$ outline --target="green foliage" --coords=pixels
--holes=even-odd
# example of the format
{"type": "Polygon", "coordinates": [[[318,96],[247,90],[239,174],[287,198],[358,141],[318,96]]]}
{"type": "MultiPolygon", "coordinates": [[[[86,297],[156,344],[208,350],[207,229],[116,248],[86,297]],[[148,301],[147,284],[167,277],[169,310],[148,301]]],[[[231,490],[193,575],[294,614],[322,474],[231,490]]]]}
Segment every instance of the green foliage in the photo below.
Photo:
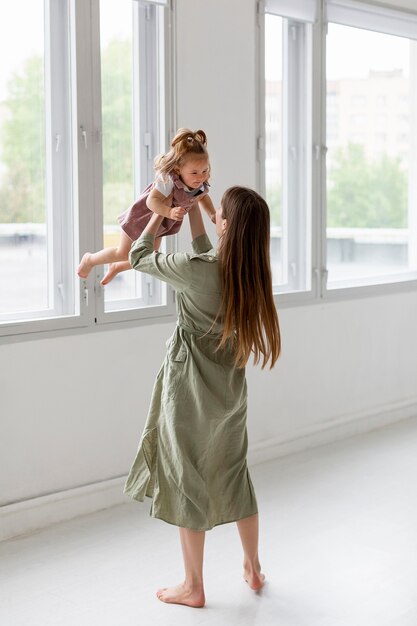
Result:
{"type": "MultiPolygon", "coordinates": [[[[3,168],[0,183],[0,222],[45,222],[45,141],[43,59],[36,55],[27,60],[21,73],[15,73],[9,81],[7,97],[3,104],[5,115],[0,137],[0,151],[3,168]]],[[[402,228],[407,225],[407,173],[401,168],[400,159],[384,155],[376,162],[367,161],[362,145],[350,144],[345,148],[336,150],[328,175],[328,225],[334,227],[402,228]]],[[[117,224],[116,217],[131,204],[133,184],[132,102],[132,53],[130,41],[113,40],[102,53],[103,178],[104,222],[117,224]]],[[[271,224],[281,225],[281,187],[267,189],[267,200],[271,210],[271,224]]]]}
{"type": "Polygon", "coordinates": [[[103,190],[103,196],[104,212],[103,216],[104,224],[108,225],[113,224],[117,224],[117,216],[124,212],[133,203],[132,192],[132,185],[128,182],[104,183],[103,190]]]}
{"type": "Polygon", "coordinates": [[[266,198],[268,205],[270,209],[270,218],[272,226],[281,226],[282,197],[281,185],[278,185],[273,187],[268,187],[266,191],[266,198]]]}
{"type": "MultiPolygon", "coordinates": [[[[45,222],[45,143],[43,59],[34,55],[25,62],[22,72],[13,74],[8,85],[8,93],[4,103],[5,119],[2,125],[0,139],[0,154],[3,167],[0,183],[0,223],[45,222]]],[[[131,204],[133,184],[132,105],[132,56],[131,45],[129,41],[113,40],[102,53],[102,105],[103,139],[103,198],[105,223],[117,223],[116,217],[131,204]]]]}
{"type": "Polygon", "coordinates": [[[104,224],[116,224],[118,215],[126,209],[132,202],[133,177],[132,110],[132,67],[131,62],[132,54],[130,41],[113,40],[103,52],[102,57],[102,114],[103,136],[103,196],[104,224]]]}
{"type": "Polygon", "coordinates": [[[328,215],[327,224],[331,227],[382,228],[404,228],[407,224],[407,175],[401,167],[399,158],[390,157],[384,153],[378,161],[368,161],[365,155],[364,146],[356,144],[350,144],[345,148],[339,148],[335,153],[333,163],[328,172],[327,211],[328,215]]]}
{"type": "Polygon", "coordinates": [[[8,95],[4,103],[5,117],[0,136],[2,160],[5,168],[0,189],[0,222],[41,222],[45,220],[45,154],[43,66],[41,57],[33,56],[26,61],[22,73],[15,73],[11,78],[8,85],[8,95]]]}

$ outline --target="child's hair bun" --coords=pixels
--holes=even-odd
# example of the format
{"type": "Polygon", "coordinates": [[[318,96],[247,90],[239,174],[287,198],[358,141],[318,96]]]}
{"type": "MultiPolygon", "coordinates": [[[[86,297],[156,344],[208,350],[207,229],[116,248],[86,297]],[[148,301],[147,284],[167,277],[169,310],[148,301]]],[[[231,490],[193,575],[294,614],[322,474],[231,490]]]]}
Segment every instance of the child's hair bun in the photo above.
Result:
{"type": "Polygon", "coordinates": [[[182,128],[177,131],[175,136],[172,141],[171,146],[174,147],[182,144],[191,147],[194,143],[198,143],[202,145],[202,146],[206,146],[207,142],[207,138],[205,132],[201,130],[192,131],[188,129],[182,128]]]}

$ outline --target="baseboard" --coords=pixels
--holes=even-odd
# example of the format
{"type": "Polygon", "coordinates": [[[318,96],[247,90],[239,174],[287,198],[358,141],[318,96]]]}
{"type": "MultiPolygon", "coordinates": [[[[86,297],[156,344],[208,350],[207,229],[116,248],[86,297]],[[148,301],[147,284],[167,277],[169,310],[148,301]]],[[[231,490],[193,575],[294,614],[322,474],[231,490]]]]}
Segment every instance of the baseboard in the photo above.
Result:
{"type": "MultiPolygon", "coordinates": [[[[56,523],[65,521],[127,502],[128,500],[123,494],[123,488],[126,476],[117,478],[21,502],[0,507],[0,541],[30,533],[56,523]]],[[[401,420],[417,416],[417,398],[412,400],[377,408],[353,415],[346,415],[338,419],[316,424],[311,428],[300,429],[295,435],[262,441],[249,446],[248,457],[248,464],[253,465],[350,437],[392,424],[401,420]]]]}
{"type": "Polygon", "coordinates": [[[417,397],[410,400],[374,408],[370,410],[343,416],[336,419],[314,424],[314,426],[301,429],[290,437],[283,436],[279,438],[265,440],[249,446],[248,455],[248,465],[254,465],[299,452],[310,448],[317,447],[364,433],[393,424],[397,422],[417,416],[417,397]]]}
{"type": "Polygon", "coordinates": [[[129,501],[122,493],[126,476],[113,479],[36,498],[0,507],[0,541],[25,534],[31,533],[47,526],[118,505],[129,501]]]}

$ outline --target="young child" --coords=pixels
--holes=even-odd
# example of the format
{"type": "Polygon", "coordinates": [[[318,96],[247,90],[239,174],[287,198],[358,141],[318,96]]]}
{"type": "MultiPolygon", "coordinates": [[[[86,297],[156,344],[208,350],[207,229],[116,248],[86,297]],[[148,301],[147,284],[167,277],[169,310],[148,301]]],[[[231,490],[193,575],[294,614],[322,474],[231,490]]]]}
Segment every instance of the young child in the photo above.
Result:
{"type": "Polygon", "coordinates": [[[206,135],[203,130],[192,131],[180,128],[172,141],[170,151],[157,157],[154,164],[157,175],[155,181],[144,190],[137,201],[125,212],[117,218],[122,228],[119,247],[109,247],[95,253],[84,253],[76,274],[81,278],[87,278],[91,270],[97,265],[110,264],[109,269],[100,284],[108,284],[118,272],[130,269],[128,256],[132,243],[140,236],[154,212],[164,217],[157,234],[156,250],[160,246],[161,237],[177,233],[181,226],[184,215],[197,201],[214,223],[216,213],[212,202],[208,194],[210,169],[206,135]]]}

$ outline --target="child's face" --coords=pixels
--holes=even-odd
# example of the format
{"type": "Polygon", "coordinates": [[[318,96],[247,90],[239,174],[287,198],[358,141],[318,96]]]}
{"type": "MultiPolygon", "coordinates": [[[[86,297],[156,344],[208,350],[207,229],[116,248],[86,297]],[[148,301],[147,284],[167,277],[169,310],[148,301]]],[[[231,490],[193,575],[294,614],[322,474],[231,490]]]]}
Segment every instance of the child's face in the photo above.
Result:
{"type": "Polygon", "coordinates": [[[204,156],[200,157],[194,155],[187,158],[183,164],[178,169],[179,176],[185,185],[191,189],[198,189],[204,182],[208,180],[210,171],[208,158],[204,156]]]}

